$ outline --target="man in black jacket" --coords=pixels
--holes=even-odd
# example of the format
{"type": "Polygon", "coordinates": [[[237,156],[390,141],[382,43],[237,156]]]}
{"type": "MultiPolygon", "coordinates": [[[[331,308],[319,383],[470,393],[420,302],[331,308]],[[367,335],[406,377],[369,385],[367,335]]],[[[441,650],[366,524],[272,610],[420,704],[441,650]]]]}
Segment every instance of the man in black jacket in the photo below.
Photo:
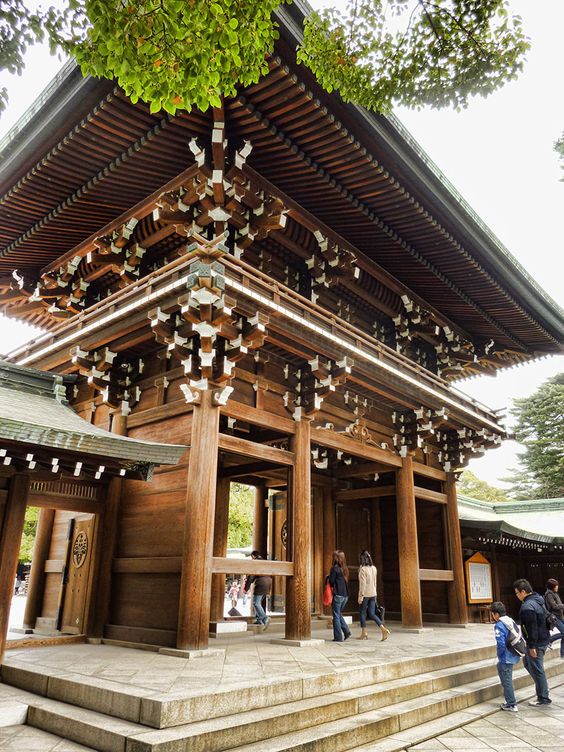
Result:
{"type": "Polygon", "coordinates": [[[513,584],[515,594],[522,603],[519,614],[523,633],[527,646],[527,652],[524,658],[524,665],[534,681],[537,695],[536,699],[529,701],[529,705],[538,706],[551,704],[547,680],[544,669],[544,655],[550,641],[550,633],[546,624],[546,614],[543,597],[534,592],[529,582],[524,579],[518,579],[513,584]]]}
{"type": "MultiPolygon", "coordinates": [[[[262,625],[262,631],[265,631],[269,625],[270,619],[267,615],[264,606],[265,597],[270,594],[272,585],[272,578],[268,575],[254,575],[247,578],[244,587],[244,592],[248,593],[254,583],[253,598],[253,604],[257,623],[262,625]]],[[[254,560],[260,560],[262,557],[257,549],[251,552],[251,558],[254,560]]]]}

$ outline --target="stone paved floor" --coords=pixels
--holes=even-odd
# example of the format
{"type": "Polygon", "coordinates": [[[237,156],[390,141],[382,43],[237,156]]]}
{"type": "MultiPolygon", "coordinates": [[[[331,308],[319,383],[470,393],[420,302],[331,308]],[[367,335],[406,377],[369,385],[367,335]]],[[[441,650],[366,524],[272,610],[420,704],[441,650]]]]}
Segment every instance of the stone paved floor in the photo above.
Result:
{"type": "Polygon", "coordinates": [[[332,673],[355,666],[374,665],[434,655],[454,650],[493,645],[493,630],[491,625],[472,624],[467,628],[439,627],[420,633],[409,633],[390,622],[392,633],[387,641],[381,643],[379,631],[371,629],[369,641],[355,639],[360,630],[353,624],[353,637],[344,643],[331,642],[332,633],[321,620],[315,624],[312,637],[327,640],[321,644],[300,647],[272,644],[270,638],[283,636],[276,626],[267,632],[244,636],[210,640],[210,648],[224,648],[226,653],[190,660],[143,650],[133,650],[123,647],[83,644],[29,648],[8,650],[3,662],[42,667],[64,674],[80,674],[158,692],[194,695],[268,681],[332,673]]]}
{"type": "Polygon", "coordinates": [[[562,752],[564,748],[564,684],[551,690],[552,705],[539,708],[529,707],[526,702],[520,703],[518,714],[500,711],[462,727],[448,732],[430,740],[409,748],[409,752],[445,752],[449,750],[453,752],[474,752],[478,750],[498,750],[502,752],[523,752],[527,750],[539,752],[562,752]]]}
{"type": "Polygon", "coordinates": [[[0,750],[6,752],[93,752],[91,749],[70,741],[62,739],[44,731],[23,725],[0,728],[0,750]]]}

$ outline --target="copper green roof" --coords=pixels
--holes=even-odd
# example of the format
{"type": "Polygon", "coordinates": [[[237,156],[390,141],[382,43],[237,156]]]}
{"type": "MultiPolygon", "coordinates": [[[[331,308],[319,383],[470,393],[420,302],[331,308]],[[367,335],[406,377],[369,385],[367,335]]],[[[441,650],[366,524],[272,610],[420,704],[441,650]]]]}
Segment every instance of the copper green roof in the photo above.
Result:
{"type": "Polygon", "coordinates": [[[0,361],[0,463],[9,465],[12,458],[21,462],[23,456],[34,455],[28,462],[44,465],[46,456],[51,464],[53,459],[58,459],[61,465],[68,460],[97,468],[101,467],[122,470],[121,474],[149,477],[154,465],[176,465],[187,447],[132,439],[108,432],[83,420],[67,405],[66,390],[74,378],[22,367],[0,361]]]}

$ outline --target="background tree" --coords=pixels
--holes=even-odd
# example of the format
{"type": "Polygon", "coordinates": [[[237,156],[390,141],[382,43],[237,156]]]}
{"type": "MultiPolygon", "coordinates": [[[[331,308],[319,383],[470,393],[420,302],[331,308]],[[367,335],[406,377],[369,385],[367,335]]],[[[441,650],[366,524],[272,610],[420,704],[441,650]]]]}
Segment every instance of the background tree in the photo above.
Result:
{"type": "Polygon", "coordinates": [[[254,518],[255,491],[254,487],[238,483],[231,483],[229,506],[228,539],[228,548],[244,548],[250,546],[252,542],[252,535],[254,518]]]}
{"type": "Polygon", "coordinates": [[[458,493],[476,499],[494,503],[508,501],[509,499],[505,491],[491,485],[477,477],[472,471],[465,470],[462,474],[458,482],[457,487],[458,493]]]}
{"type": "Polygon", "coordinates": [[[508,495],[516,499],[555,498],[564,497],[564,372],[543,383],[536,392],[529,397],[515,400],[511,413],[516,418],[515,433],[516,439],[525,446],[525,452],[519,454],[519,465],[510,478],[503,479],[514,484],[508,495]]]}
{"type": "MultiPolygon", "coordinates": [[[[85,74],[117,80],[130,99],[148,102],[152,112],[218,106],[222,96],[235,95],[238,83],[244,86],[257,81],[268,69],[265,56],[272,51],[279,31],[271,13],[289,0],[143,0],[61,0],[62,9],[30,12],[23,0],[2,0],[0,20],[0,67],[18,73],[23,65],[23,51],[35,39],[47,34],[52,46],[74,56],[85,74]]],[[[519,17],[508,14],[508,0],[348,0],[344,9],[312,13],[305,22],[304,39],[297,52],[298,60],[309,67],[327,92],[337,88],[344,99],[384,113],[396,102],[407,105],[465,106],[471,94],[490,94],[521,71],[529,44],[522,31],[519,17]]]]}
{"type": "MultiPolygon", "coordinates": [[[[558,141],[556,141],[554,146],[555,150],[559,155],[561,162],[562,169],[564,169],[564,132],[558,141]]],[[[564,181],[564,178],[561,179],[564,181]]]]}
{"type": "Polygon", "coordinates": [[[19,563],[28,563],[32,561],[32,556],[40,508],[31,507],[27,507],[26,511],[23,531],[19,555],[18,559],[19,563]]]}

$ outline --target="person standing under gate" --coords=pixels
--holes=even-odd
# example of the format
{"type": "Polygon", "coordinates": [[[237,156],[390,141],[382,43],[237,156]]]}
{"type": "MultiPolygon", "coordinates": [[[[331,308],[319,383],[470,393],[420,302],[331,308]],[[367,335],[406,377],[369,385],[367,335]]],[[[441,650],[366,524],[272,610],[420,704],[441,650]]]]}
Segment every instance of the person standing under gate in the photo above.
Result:
{"type": "Polygon", "coordinates": [[[513,683],[513,667],[521,660],[518,654],[511,652],[507,646],[507,640],[509,633],[510,626],[514,625],[513,620],[507,616],[505,605],[501,602],[494,602],[491,607],[491,613],[495,622],[494,631],[496,643],[498,661],[497,666],[498,673],[503,690],[505,702],[500,706],[502,711],[518,712],[513,683]]]}
{"type": "Polygon", "coordinates": [[[527,650],[524,659],[524,666],[534,681],[537,695],[536,699],[529,701],[528,705],[537,706],[548,705],[552,702],[549,696],[549,689],[544,667],[544,656],[550,641],[550,634],[546,622],[546,611],[543,598],[538,593],[534,593],[530,584],[526,579],[518,579],[513,584],[516,597],[521,601],[519,616],[527,646],[527,650]]]}
{"type": "Polygon", "coordinates": [[[379,626],[382,634],[381,639],[383,641],[387,639],[391,632],[386,628],[376,611],[377,583],[377,570],[373,563],[370,553],[364,549],[359,556],[359,570],[358,577],[359,585],[358,602],[360,606],[360,618],[361,632],[359,639],[363,640],[368,639],[368,632],[366,626],[366,622],[367,616],[379,626]]]}
{"type": "Polygon", "coordinates": [[[333,641],[341,642],[348,639],[352,634],[342,615],[342,611],[346,605],[349,596],[348,583],[348,569],[344,552],[339,550],[333,551],[332,565],[329,575],[329,582],[333,592],[332,607],[333,637],[333,641]]]}
{"type": "Polygon", "coordinates": [[[547,580],[546,591],[544,597],[546,609],[556,617],[556,628],[560,632],[560,636],[551,637],[551,642],[560,639],[560,657],[564,659],[564,606],[558,592],[559,588],[558,580],[551,578],[547,580]]]}
{"type": "MultiPolygon", "coordinates": [[[[272,577],[265,575],[252,575],[245,580],[244,590],[247,594],[253,585],[254,587],[253,592],[252,603],[255,611],[256,623],[262,625],[262,631],[265,631],[268,627],[270,620],[266,613],[264,606],[264,601],[271,591],[272,583],[272,577]]],[[[253,550],[250,557],[254,560],[262,560],[259,550],[253,550]]]]}

